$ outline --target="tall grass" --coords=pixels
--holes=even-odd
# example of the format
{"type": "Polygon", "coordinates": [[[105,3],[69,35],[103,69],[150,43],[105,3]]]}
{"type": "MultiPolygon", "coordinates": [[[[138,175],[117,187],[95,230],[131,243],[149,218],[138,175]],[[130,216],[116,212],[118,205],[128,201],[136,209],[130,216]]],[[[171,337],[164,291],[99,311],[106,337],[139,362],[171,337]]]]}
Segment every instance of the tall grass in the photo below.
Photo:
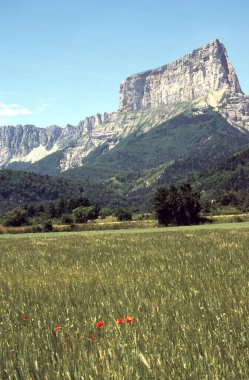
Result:
{"type": "Polygon", "coordinates": [[[0,238],[0,337],[1,341],[0,362],[0,379],[7,379],[180,379],[249,379],[249,342],[248,338],[249,324],[249,274],[248,229],[222,229],[204,229],[180,230],[173,233],[162,230],[158,232],[94,233],[32,235],[0,238]],[[116,318],[128,316],[134,317],[134,322],[117,325],[116,318]],[[95,323],[102,319],[105,323],[103,328],[97,330],[95,323]],[[59,331],[55,331],[55,325],[61,326],[59,331]]]}

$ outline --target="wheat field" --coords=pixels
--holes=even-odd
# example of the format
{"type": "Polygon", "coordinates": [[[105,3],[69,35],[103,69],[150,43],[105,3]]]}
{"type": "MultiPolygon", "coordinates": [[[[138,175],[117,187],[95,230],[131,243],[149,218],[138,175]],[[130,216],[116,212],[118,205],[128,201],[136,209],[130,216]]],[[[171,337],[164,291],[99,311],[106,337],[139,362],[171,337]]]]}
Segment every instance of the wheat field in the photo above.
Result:
{"type": "Polygon", "coordinates": [[[249,379],[249,248],[249,225],[242,223],[225,227],[158,229],[110,232],[59,233],[20,235],[0,235],[0,334],[1,342],[0,379],[50,380],[59,379],[185,379],[249,379]]]}

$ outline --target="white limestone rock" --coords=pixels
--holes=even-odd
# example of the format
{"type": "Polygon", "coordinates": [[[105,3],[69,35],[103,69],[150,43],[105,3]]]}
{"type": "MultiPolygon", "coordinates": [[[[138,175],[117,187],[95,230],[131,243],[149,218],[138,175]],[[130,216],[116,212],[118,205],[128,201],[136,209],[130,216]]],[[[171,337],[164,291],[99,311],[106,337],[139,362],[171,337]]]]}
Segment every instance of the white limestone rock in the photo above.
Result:
{"type": "Polygon", "coordinates": [[[138,110],[157,107],[163,104],[167,105],[172,103],[190,101],[205,96],[210,92],[218,91],[221,89],[226,89],[236,93],[242,94],[242,92],[235,72],[229,60],[225,47],[216,39],[204,47],[193,51],[193,52],[174,62],[155,69],[133,75],[129,77],[120,84],[120,94],[119,111],[125,111],[138,110]]]}

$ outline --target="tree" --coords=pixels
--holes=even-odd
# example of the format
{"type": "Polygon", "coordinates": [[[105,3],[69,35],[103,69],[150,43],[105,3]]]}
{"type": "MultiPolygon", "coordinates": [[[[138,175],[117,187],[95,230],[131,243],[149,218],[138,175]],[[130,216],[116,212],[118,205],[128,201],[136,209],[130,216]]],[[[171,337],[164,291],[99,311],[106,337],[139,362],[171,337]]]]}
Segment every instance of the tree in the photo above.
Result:
{"type": "Polygon", "coordinates": [[[53,226],[51,220],[47,220],[45,219],[42,224],[42,231],[45,232],[49,232],[53,231],[53,226]]]}
{"type": "Polygon", "coordinates": [[[112,210],[111,210],[107,208],[101,208],[99,214],[100,218],[103,219],[104,219],[109,216],[112,215],[112,210]]]}
{"type": "Polygon", "coordinates": [[[57,214],[59,217],[63,214],[67,212],[67,203],[65,199],[63,198],[61,198],[58,204],[57,213],[57,214]]]}
{"type": "Polygon", "coordinates": [[[177,210],[176,217],[177,225],[189,225],[198,223],[199,219],[199,214],[201,209],[200,200],[200,194],[196,192],[193,192],[190,184],[186,183],[186,184],[181,185],[178,191],[177,210]]]}
{"type": "Polygon", "coordinates": [[[35,214],[38,215],[45,212],[44,206],[41,204],[40,204],[36,206],[36,210],[35,214]]]}
{"type": "Polygon", "coordinates": [[[163,225],[176,224],[175,215],[177,206],[176,201],[177,203],[177,188],[173,185],[168,188],[164,187],[162,187],[158,188],[153,201],[154,208],[157,215],[157,216],[159,223],[163,225]]]}
{"type": "Polygon", "coordinates": [[[120,208],[115,211],[115,215],[119,221],[128,221],[132,220],[132,212],[126,209],[120,208]]]}
{"type": "Polygon", "coordinates": [[[80,196],[82,197],[74,198],[70,198],[67,207],[67,212],[70,213],[75,209],[81,206],[87,207],[91,205],[90,204],[89,199],[84,196],[80,196]]]}
{"type": "Polygon", "coordinates": [[[80,206],[73,210],[73,215],[75,223],[85,223],[89,220],[96,219],[98,216],[98,211],[99,211],[95,206],[83,207],[85,206],[80,206]]]}
{"type": "Polygon", "coordinates": [[[163,225],[186,225],[195,224],[199,222],[200,203],[200,194],[192,191],[191,184],[184,184],[179,187],[172,185],[168,188],[164,187],[160,187],[157,191],[154,198],[153,203],[154,207],[159,223],[163,225]]]}
{"type": "Polygon", "coordinates": [[[24,225],[28,223],[28,215],[27,210],[26,210],[22,208],[15,208],[9,212],[4,216],[3,225],[5,226],[9,226],[18,227],[24,225]]]}
{"type": "Polygon", "coordinates": [[[54,203],[50,203],[49,206],[48,213],[49,217],[54,218],[56,217],[57,213],[57,211],[54,203]]]}

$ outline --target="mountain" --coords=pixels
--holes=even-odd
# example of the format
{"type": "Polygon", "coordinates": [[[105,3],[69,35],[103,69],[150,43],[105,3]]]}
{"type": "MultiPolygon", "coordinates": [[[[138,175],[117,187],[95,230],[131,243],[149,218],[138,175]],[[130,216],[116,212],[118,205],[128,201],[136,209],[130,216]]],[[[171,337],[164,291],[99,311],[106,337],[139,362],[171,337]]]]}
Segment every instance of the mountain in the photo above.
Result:
{"type": "MultiPolygon", "coordinates": [[[[100,204],[103,196],[98,191],[98,185],[103,185],[118,196],[122,196],[128,205],[141,206],[148,200],[157,186],[180,182],[194,176],[209,165],[213,164],[236,152],[243,146],[249,143],[249,134],[242,133],[237,129],[233,127],[218,113],[209,108],[201,112],[197,110],[187,111],[157,126],[142,134],[138,131],[131,134],[110,150],[104,145],[89,154],[83,161],[83,166],[64,172],[63,176],[91,183],[93,188],[95,183],[95,197],[100,204]]],[[[109,199],[108,206],[112,206],[113,199],[109,199]]]]}
{"type": "MultiPolygon", "coordinates": [[[[68,125],[64,128],[53,126],[46,128],[37,128],[31,125],[25,126],[8,126],[0,128],[0,167],[31,171],[41,174],[57,175],[83,181],[84,188],[92,200],[99,202],[101,206],[134,205],[143,205],[148,202],[151,194],[157,186],[185,180],[199,178],[199,173],[233,155],[249,142],[249,97],[244,94],[240,86],[239,81],[223,44],[216,39],[204,47],[197,49],[174,62],[160,67],[130,76],[121,83],[118,112],[99,114],[86,118],[76,126],[68,125]]],[[[197,181],[204,186],[209,186],[203,178],[197,181]]]]}
{"type": "Polygon", "coordinates": [[[105,151],[110,150],[125,138],[134,133],[145,133],[151,129],[192,108],[197,108],[201,110],[211,107],[218,112],[234,127],[242,132],[249,133],[249,98],[243,94],[234,69],[228,57],[225,47],[216,39],[204,47],[197,49],[174,62],[152,70],[130,76],[120,84],[120,97],[119,108],[117,112],[100,114],[86,118],[76,126],[67,125],[64,129],[54,125],[47,128],[37,128],[31,125],[21,126],[8,126],[0,128],[0,167],[4,167],[32,169],[45,173],[49,172],[53,174],[63,172],[69,169],[82,166],[86,157],[97,149],[104,145],[105,151]],[[47,157],[46,164],[42,163],[37,166],[32,166],[45,158],[47,157]],[[50,162],[53,167],[51,171],[49,167],[50,162]],[[54,160],[56,156],[56,165],[54,160]]]}
{"type": "Polygon", "coordinates": [[[81,183],[61,178],[55,178],[47,176],[43,176],[31,173],[9,170],[2,170],[0,173],[0,215],[9,210],[19,205],[23,205],[31,203],[55,201],[62,198],[77,197],[82,196],[83,190],[81,183]]]}
{"type": "Polygon", "coordinates": [[[203,48],[195,50],[182,58],[170,64],[151,70],[128,77],[120,86],[120,96],[119,111],[130,111],[151,108],[155,108],[163,104],[166,105],[174,103],[188,102],[221,90],[227,90],[238,94],[242,94],[239,82],[234,69],[231,64],[224,46],[217,40],[215,40],[203,48]]]}

